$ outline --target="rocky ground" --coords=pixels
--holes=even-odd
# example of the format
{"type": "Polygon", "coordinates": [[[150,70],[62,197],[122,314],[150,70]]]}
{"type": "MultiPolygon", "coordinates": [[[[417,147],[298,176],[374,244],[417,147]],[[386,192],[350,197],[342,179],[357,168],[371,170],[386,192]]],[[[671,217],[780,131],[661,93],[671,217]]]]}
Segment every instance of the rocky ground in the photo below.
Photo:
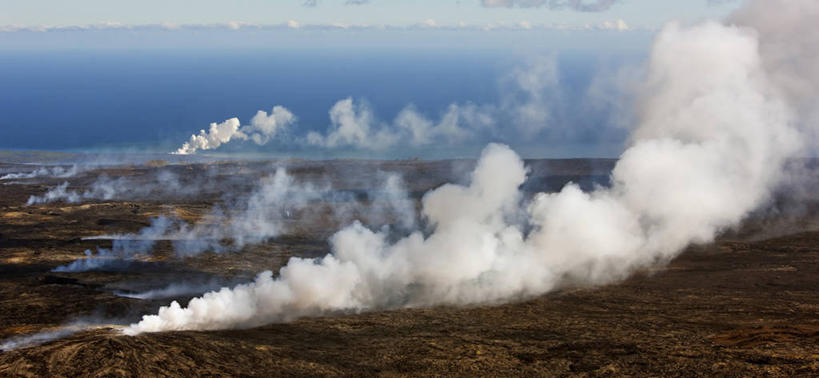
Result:
{"type": "MultiPolygon", "coordinates": [[[[115,294],[159,287],[178,280],[231,284],[248,280],[261,270],[278,268],[291,256],[320,256],[328,252],[326,238],[339,226],[332,224],[306,225],[263,244],[246,247],[241,253],[206,253],[186,260],[174,256],[169,242],[159,242],[155,254],[124,269],[79,273],[55,273],[50,270],[80,257],[86,249],[110,246],[110,241],[82,239],[89,236],[133,232],[148,225],[151,217],[172,212],[186,221],[199,219],[224,197],[224,188],[248,192],[253,181],[270,170],[271,163],[224,163],[214,171],[213,164],[104,168],[65,179],[78,188],[89,185],[103,172],[113,177],[131,176],[148,180],[156,170],[169,170],[194,184],[207,171],[209,189],[194,194],[159,198],[149,193],[122,199],[23,206],[30,195],[39,195],[65,180],[39,178],[0,186],[0,342],[21,341],[29,334],[51,336],[41,342],[25,342],[15,349],[0,351],[0,376],[299,375],[404,375],[577,376],[626,375],[684,376],[701,375],[752,376],[762,375],[801,376],[819,375],[819,231],[811,209],[792,214],[766,212],[754,215],[741,229],[728,232],[713,244],[692,247],[666,266],[642,272],[621,283],[602,287],[569,288],[544,296],[493,307],[412,309],[329,316],[242,330],[207,332],[170,332],[132,337],[120,335],[118,328],[168,303],[170,299],[142,300],[115,294]],[[75,325],[78,332],[59,334],[65,325],[75,325]]],[[[299,178],[324,178],[340,190],[364,194],[368,181],[360,172],[401,171],[414,198],[443,182],[464,180],[471,162],[371,162],[344,161],[325,164],[290,161],[288,170],[299,178]]],[[[611,160],[530,161],[533,177],[525,189],[530,192],[559,188],[565,181],[576,181],[588,187],[605,183],[611,160]]],[[[10,172],[21,167],[9,164],[0,168],[10,172]]]]}

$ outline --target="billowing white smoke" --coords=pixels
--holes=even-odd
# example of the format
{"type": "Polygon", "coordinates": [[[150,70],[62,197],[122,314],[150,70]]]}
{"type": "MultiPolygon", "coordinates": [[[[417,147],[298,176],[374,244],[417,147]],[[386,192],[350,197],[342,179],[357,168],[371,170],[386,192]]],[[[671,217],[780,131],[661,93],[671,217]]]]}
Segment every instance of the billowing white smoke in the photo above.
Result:
{"type": "Polygon", "coordinates": [[[42,177],[59,178],[66,178],[75,176],[79,171],[78,165],[73,165],[68,168],[62,166],[46,167],[42,167],[30,172],[25,172],[11,173],[1,176],[0,180],[22,179],[26,179],[42,177]]]}
{"type": "Polygon", "coordinates": [[[636,269],[666,262],[691,243],[709,242],[721,231],[737,225],[747,213],[764,202],[779,178],[784,161],[801,149],[797,123],[777,82],[767,70],[760,52],[756,31],[709,22],[691,28],[669,25],[656,38],[639,115],[641,119],[631,143],[612,172],[612,187],[587,193],[571,183],[557,193],[541,193],[523,207],[519,188],[527,176],[523,162],[507,146],[491,145],[484,150],[468,186],[446,185],[423,196],[423,214],[433,228],[429,236],[417,231],[392,244],[383,232],[375,232],[357,223],[338,232],[330,239],[333,253],[317,260],[292,258],[275,278],[272,272],[263,272],[251,283],[208,293],[182,307],[175,302],[125,329],[125,334],[186,329],[202,330],[253,326],[331,312],[445,304],[468,304],[494,302],[542,294],[561,286],[579,284],[602,284],[622,279],[636,269]]]}
{"type": "Polygon", "coordinates": [[[288,110],[281,106],[275,106],[269,115],[265,112],[260,110],[251,120],[251,125],[241,126],[239,118],[231,118],[221,123],[211,123],[208,131],[201,129],[199,135],[195,134],[173,153],[183,155],[192,154],[199,150],[208,150],[217,148],[223,144],[235,139],[244,140],[250,139],[260,145],[266,144],[269,140],[295,121],[295,116],[288,110]]]}

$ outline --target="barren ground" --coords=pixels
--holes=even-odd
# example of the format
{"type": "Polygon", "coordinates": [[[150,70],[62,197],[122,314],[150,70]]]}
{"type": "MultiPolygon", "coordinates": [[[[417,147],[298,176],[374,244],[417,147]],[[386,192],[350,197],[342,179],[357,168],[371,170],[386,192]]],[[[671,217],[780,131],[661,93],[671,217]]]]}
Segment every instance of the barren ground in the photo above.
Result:
{"type": "MultiPolygon", "coordinates": [[[[81,257],[86,249],[110,246],[110,241],[81,239],[93,235],[134,232],[149,224],[150,217],[175,212],[184,219],[197,220],[222,198],[221,188],[247,192],[260,175],[271,172],[268,163],[232,163],[221,166],[209,189],[195,196],[133,198],[76,204],[56,203],[24,207],[28,195],[41,194],[64,179],[34,179],[0,186],[0,340],[8,340],[82,320],[112,324],[29,347],[0,352],[0,375],[8,376],[289,375],[404,375],[577,376],[626,375],[684,376],[703,375],[750,376],[762,375],[819,376],[819,231],[811,209],[797,215],[755,215],[739,230],[729,232],[713,244],[692,247],[665,267],[642,272],[621,283],[602,287],[569,288],[536,298],[495,306],[413,309],[320,317],[251,329],[208,332],[173,332],[122,337],[114,324],[128,324],[171,300],[141,300],[113,295],[116,291],[158,288],[180,279],[243,282],[264,269],[276,270],[291,256],[321,256],[328,252],[326,239],[340,224],[299,224],[295,232],[233,254],[208,253],[189,259],[175,258],[169,242],[158,243],[155,256],[125,270],[81,273],[51,273],[52,269],[81,257]]],[[[324,177],[337,189],[355,193],[366,192],[368,180],[361,172],[402,171],[414,197],[444,182],[463,180],[471,162],[428,163],[407,161],[387,163],[344,161],[332,163],[292,163],[289,171],[301,179],[324,177]]],[[[604,181],[612,161],[569,160],[529,162],[534,176],[525,188],[529,192],[553,190],[568,181],[580,182],[587,188],[604,181]]],[[[185,180],[207,170],[203,165],[181,165],[162,168],[128,167],[102,169],[111,177],[147,175],[158,168],[172,170],[185,180]]],[[[92,171],[68,180],[74,188],[90,184],[101,171],[92,171]]],[[[20,167],[8,165],[2,168],[10,172],[20,167]]]]}

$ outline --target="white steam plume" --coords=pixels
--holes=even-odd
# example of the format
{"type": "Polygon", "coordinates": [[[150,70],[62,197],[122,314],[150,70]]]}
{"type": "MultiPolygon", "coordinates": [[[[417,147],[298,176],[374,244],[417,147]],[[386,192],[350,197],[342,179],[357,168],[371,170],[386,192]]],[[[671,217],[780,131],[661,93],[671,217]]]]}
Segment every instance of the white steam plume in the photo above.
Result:
{"type": "Polygon", "coordinates": [[[260,145],[265,144],[285,128],[295,122],[296,118],[289,110],[281,106],[274,106],[270,114],[260,110],[251,120],[251,125],[241,126],[238,118],[231,118],[221,123],[211,123],[208,131],[200,130],[199,135],[195,134],[190,137],[189,141],[185,143],[173,154],[186,155],[195,153],[199,150],[210,150],[236,139],[243,140],[250,139],[260,145]]]}
{"type": "MultiPolygon", "coordinates": [[[[538,194],[524,210],[519,189],[527,174],[523,162],[507,146],[491,145],[484,150],[468,186],[446,185],[423,196],[423,214],[433,228],[429,236],[417,231],[391,244],[386,234],[354,224],[331,237],[332,253],[319,260],[292,258],[276,277],[269,271],[259,274],[254,282],[208,293],[182,307],[176,301],[125,329],[126,334],[186,329],[201,330],[244,327],[334,312],[431,305],[489,303],[542,294],[561,286],[577,284],[602,284],[622,279],[638,268],[665,263],[690,244],[710,242],[720,231],[736,226],[747,213],[766,201],[780,177],[784,161],[801,150],[797,122],[776,79],[766,69],[755,30],[709,22],[689,28],[669,24],[656,38],[639,115],[641,121],[612,175],[612,187],[587,193],[571,183],[558,193],[538,194]]],[[[817,57],[794,55],[800,59],[817,57]]]]}
{"type": "Polygon", "coordinates": [[[247,136],[239,131],[240,123],[238,118],[231,118],[221,123],[211,123],[208,131],[200,130],[199,134],[191,135],[189,141],[185,143],[173,153],[183,155],[193,154],[198,150],[207,150],[216,148],[223,144],[235,139],[247,139],[247,136]]]}

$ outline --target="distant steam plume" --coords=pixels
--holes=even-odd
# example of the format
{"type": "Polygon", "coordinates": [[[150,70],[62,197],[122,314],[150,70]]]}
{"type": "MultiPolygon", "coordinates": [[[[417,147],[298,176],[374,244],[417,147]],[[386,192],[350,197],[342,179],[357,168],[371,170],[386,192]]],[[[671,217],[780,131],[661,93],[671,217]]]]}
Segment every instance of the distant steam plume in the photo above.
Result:
{"type": "MultiPolygon", "coordinates": [[[[573,142],[584,138],[583,134],[593,134],[603,140],[611,139],[611,131],[600,125],[604,121],[618,127],[623,121],[615,113],[632,101],[631,94],[619,88],[619,75],[608,72],[598,72],[591,83],[572,90],[572,96],[565,95],[557,57],[551,56],[528,60],[502,78],[499,84],[501,90],[498,103],[452,103],[434,117],[426,114],[412,104],[406,105],[391,121],[379,119],[366,101],[349,97],[335,102],[328,112],[329,124],[324,131],[314,130],[302,135],[294,135],[292,142],[303,146],[327,149],[357,149],[383,152],[396,147],[416,148],[437,145],[461,145],[489,138],[499,141],[519,142],[546,135],[553,140],[573,142]],[[516,132],[509,133],[511,126],[516,132]]],[[[234,118],[219,124],[212,124],[210,131],[203,130],[174,153],[191,155],[199,150],[213,149],[235,140],[245,141],[250,139],[260,145],[274,141],[283,142],[287,127],[297,118],[284,108],[277,105],[270,115],[260,110],[248,126],[240,126],[239,120],[234,118]]]]}
{"type": "MultiPolygon", "coordinates": [[[[182,307],[176,301],[123,330],[127,334],[174,330],[203,330],[246,327],[326,313],[447,304],[491,303],[539,295],[567,285],[608,283],[625,278],[636,269],[666,262],[692,243],[709,243],[722,231],[735,226],[751,211],[766,201],[782,176],[783,163],[802,148],[799,125],[806,124],[779,75],[799,74],[788,67],[818,67],[817,56],[793,51],[786,66],[772,65],[767,53],[778,49],[765,48],[765,27],[756,30],[708,22],[692,27],[668,24],[656,38],[638,111],[640,121],[613,172],[611,187],[585,192],[571,183],[558,192],[537,194],[529,203],[523,203],[520,189],[528,174],[522,160],[507,146],[492,144],[484,150],[467,186],[445,185],[424,195],[422,210],[431,232],[416,231],[394,242],[386,234],[355,223],[331,237],[332,253],[318,260],[293,258],[275,275],[269,271],[260,273],[254,282],[204,294],[182,307]]],[[[764,14],[776,18],[784,1],[755,1],[747,9],[761,7],[764,14]]],[[[816,20],[807,12],[795,12],[793,22],[806,24],[816,20]]],[[[809,33],[789,34],[785,40],[813,38],[817,30],[813,23],[809,33]]]]}
{"type": "Polygon", "coordinates": [[[251,120],[251,125],[241,126],[238,118],[231,118],[221,123],[211,123],[209,130],[201,130],[199,134],[195,134],[177,150],[173,153],[183,155],[192,154],[199,150],[208,150],[217,148],[223,144],[235,139],[244,140],[250,139],[260,145],[265,144],[280,131],[295,122],[295,116],[288,110],[281,106],[275,106],[269,114],[260,110],[251,120]]]}

